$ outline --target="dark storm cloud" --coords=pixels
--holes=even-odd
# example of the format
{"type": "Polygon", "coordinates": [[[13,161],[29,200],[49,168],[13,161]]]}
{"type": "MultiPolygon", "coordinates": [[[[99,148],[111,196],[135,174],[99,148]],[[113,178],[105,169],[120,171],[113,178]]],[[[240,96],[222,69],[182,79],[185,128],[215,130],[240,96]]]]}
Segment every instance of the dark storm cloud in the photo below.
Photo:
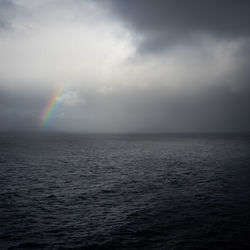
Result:
{"type": "MultiPolygon", "coordinates": [[[[163,130],[197,131],[201,130],[214,131],[250,131],[250,118],[249,114],[250,102],[250,77],[249,73],[250,61],[250,42],[250,20],[249,16],[250,10],[250,2],[241,0],[213,0],[209,1],[195,0],[143,0],[111,0],[111,8],[113,12],[119,18],[130,28],[137,39],[137,50],[142,57],[146,54],[153,54],[157,59],[164,50],[171,50],[176,46],[181,45],[195,51],[200,51],[198,57],[202,60],[206,60],[206,44],[207,41],[214,41],[216,45],[222,44],[226,45],[232,43],[238,44],[238,48],[234,52],[233,60],[234,64],[231,71],[219,78],[213,80],[213,73],[210,75],[204,75],[204,79],[193,79],[197,83],[189,88],[195,90],[196,86],[202,86],[199,91],[194,93],[189,96],[180,94],[173,99],[173,101],[169,101],[169,96],[165,95],[160,102],[158,95],[157,105],[151,105],[151,108],[157,107],[151,114],[159,114],[159,123],[154,126],[156,128],[160,124],[163,130]]],[[[193,76],[200,72],[194,69],[193,76]]],[[[224,58],[223,52],[217,59],[224,58]]],[[[230,47],[225,52],[232,50],[230,47]]],[[[183,74],[180,67],[180,75],[183,74]]],[[[211,67],[207,67],[208,72],[211,67]]],[[[184,81],[184,85],[189,84],[184,81]]]]}
{"type": "Polygon", "coordinates": [[[192,42],[195,35],[208,35],[223,39],[233,39],[243,37],[248,37],[250,34],[250,21],[249,17],[250,9],[250,2],[246,0],[212,0],[208,1],[202,0],[190,0],[188,1],[182,0],[111,0],[111,4],[114,13],[124,20],[136,33],[143,36],[143,41],[140,49],[152,51],[164,48],[175,43],[186,43],[190,38],[192,42]]]}

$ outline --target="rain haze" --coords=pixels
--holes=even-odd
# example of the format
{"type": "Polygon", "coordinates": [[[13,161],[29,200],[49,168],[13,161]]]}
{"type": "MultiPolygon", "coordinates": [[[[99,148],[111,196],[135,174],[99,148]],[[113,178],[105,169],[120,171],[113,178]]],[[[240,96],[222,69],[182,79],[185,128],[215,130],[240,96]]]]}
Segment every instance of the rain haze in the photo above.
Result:
{"type": "Polygon", "coordinates": [[[0,0],[0,130],[55,130],[64,131],[121,133],[126,132],[250,132],[250,118],[249,114],[250,98],[249,68],[250,64],[250,21],[249,17],[250,5],[249,1],[219,1],[143,0],[107,0],[103,1],[93,0],[32,1],[22,0],[0,0]],[[55,99],[53,108],[45,123],[41,120],[49,103],[59,88],[64,88],[55,99]]]}

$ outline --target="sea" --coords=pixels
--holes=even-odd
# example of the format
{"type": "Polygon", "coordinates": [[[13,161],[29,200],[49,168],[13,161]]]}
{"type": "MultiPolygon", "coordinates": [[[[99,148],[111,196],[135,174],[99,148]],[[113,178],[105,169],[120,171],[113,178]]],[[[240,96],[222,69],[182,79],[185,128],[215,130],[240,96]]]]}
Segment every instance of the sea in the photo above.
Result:
{"type": "Polygon", "coordinates": [[[7,133],[0,133],[0,249],[105,249],[126,250],[135,249],[153,250],[240,249],[250,249],[250,136],[241,134],[106,134],[42,133],[7,133]]]}

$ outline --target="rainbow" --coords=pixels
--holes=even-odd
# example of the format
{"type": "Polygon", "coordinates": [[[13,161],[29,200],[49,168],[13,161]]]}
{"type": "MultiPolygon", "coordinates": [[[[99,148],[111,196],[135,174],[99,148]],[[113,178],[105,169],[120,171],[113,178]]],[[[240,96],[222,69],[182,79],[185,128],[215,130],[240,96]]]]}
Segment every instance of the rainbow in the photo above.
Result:
{"type": "Polygon", "coordinates": [[[61,96],[65,89],[65,87],[59,87],[55,92],[48,102],[40,118],[39,123],[39,128],[41,128],[45,127],[55,110],[56,107],[60,96],[61,96]]]}

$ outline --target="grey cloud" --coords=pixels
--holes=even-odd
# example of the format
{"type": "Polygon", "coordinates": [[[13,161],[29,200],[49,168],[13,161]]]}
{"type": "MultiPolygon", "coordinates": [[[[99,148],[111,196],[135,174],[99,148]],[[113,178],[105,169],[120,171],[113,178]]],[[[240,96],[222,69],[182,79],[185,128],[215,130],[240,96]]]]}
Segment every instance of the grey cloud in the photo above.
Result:
{"type": "Polygon", "coordinates": [[[0,18],[0,30],[6,30],[8,28],[8,24],[2,20],[0,18]]]}
{"type": "Polygon", "coordinates": [[[233,39],[243,37],[248,37],[250,34],[250,21],[249,17],[250,7],[250,2],[246,0],[213,0],[209,1],[195,0],[186,1],[182,0],[111,0],[111,6],[114,13],[118,16],[123,19],[126,24],[133,29],[136,34],[142,35],[144,39],[140,45],[140,49],[152,51],[162,49],[174,44],[179,43],[186,42],[191,39],[196,35],[209,35],[221,39],[233,39]]]}
{"type": "Polygon", "coordinates": [[[18,12],[19,7],[10,0],[0,0],[0,31],[11,29],[11,23],[13,18],[16,14],[16,12],[18,12]]]}

